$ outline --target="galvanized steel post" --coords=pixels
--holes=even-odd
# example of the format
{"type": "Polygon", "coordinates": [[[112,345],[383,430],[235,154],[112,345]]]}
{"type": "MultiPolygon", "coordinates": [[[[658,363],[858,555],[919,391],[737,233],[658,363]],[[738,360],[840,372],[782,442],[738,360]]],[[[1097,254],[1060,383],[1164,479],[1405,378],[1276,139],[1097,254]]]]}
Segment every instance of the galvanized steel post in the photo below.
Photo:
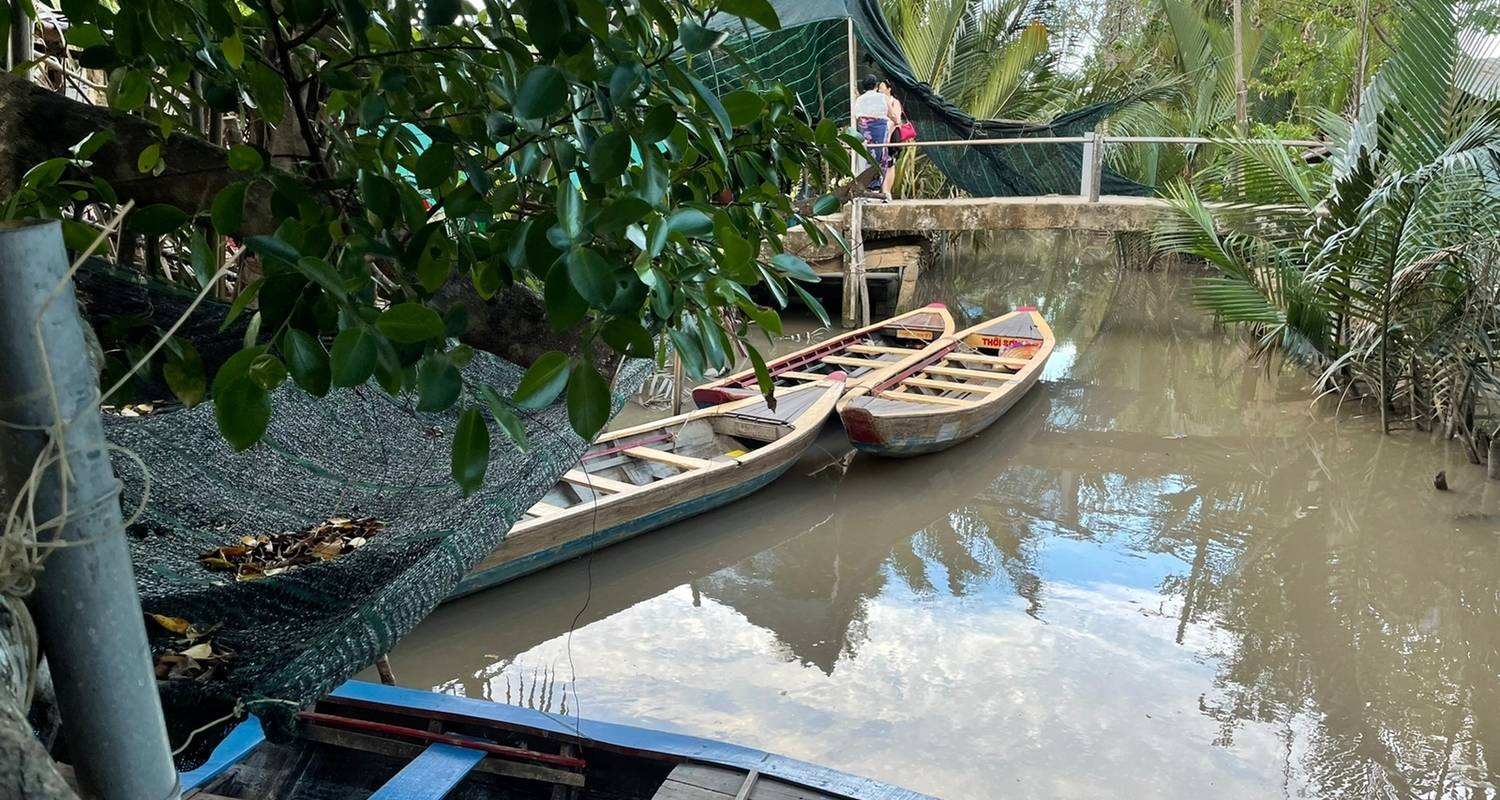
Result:
{"type": "Polygon", "coordinates": [[[31,490],[38,524],[62,517],[60,525],[42,538],[68,544],[50,551],[29,602],[53,676],[79,785],[85,796],[114,800],[167,800],[179,797],[179,785],[170,750],[124,532],[118,493],[99,410],[99,387],[86,344],[58,221],[0,224],[0,365],[0,479],[12,499],[25,490],[40,457],[44,468],[31,490]],[[60,456],[67,462],[46,464],[44,458],[60,456]]]}

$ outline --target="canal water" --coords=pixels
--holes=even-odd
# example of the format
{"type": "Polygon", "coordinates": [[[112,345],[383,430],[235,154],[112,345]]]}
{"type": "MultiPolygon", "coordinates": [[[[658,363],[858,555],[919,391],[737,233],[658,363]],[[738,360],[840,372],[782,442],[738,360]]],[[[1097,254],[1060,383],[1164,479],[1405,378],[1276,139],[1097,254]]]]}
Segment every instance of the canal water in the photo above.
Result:
{"type": "Polygon", "coordinates": [[[1500,488],[1453,448],[1416,435],[1381,436],[1357,409],[1311,404],[1305,375],[1249,363],[1237,336],[1216,330],[1191,304],[1191,274],[1118,270],[1113,243],[1079,234],[1013,234],[969,245],[928,275],[926,293],[975,318],[1036,302],[1060,338],[1042,384],[983,437],[946,453],[898,463],[854,455],[834,425],[792,473],[743,502],[440,609],[391,654],[396,676],[406,685],[730,740],[951,798],[1032,797],[1495,797],[1500,791],[1500,488]],[[1437,471],[1446,469],[1451,492],[1432,488],[1437,471]]]}

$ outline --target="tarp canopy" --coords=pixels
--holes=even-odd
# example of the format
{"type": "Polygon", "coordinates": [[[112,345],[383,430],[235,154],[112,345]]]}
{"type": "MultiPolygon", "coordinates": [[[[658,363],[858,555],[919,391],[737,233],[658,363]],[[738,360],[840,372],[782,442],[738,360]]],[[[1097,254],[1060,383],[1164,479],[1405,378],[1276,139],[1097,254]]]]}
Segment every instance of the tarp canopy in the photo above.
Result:
{"type": "MultiPolygon", "coordinates": [[[[855,71],[858,76],[873,71],[889,80],[921,137],[925,141],[1029,137],[1067,137],[1083,135],[1118,106],[1114,103],[1102,103],[1076,109],[1045,123],[976,119],[943,98],[930,85],[917,79],[877,0],[769,0],[781,19],[781,30],[769,31],[734,17],[720,16],[709,23],[727,34],[726,46],[765,79],[781,81],[794,90],[813,119],[826,117],[849,123],[849,71],[847,39],[850,23],[865,62],[855,71]]],[[[1029,196],[1080,193],[1082,144],[922,147],[923,154],[956,186],[972,196],[1029,196]]],[[[720,57],[698,65],[722,92],[746,77],[741,65],[720,57]]],[[[1105,169],[1101,177],[1101,192],[1114,195],[1147,195],[1152,189],[1105,169]]]]}
{"type": "MultiPolygon", "coordinates": [[[[174,739],[237,706],[260,717],[271,735],[289,732],[293,713],[375,662],[434,609],[473,565],[494,549],[517,519],[579,459],[587,444],[572,432],[563,403],[522,416],[532,446],[523,454],[496,433],[484,486],[466,498],[449,477],[450,446],[465,399],[445,413],[418,413],[414,396],[391,397],[373,384],[314,398],[289,384],[274,391],[272,423],[262,442],[245,452],[233,453],[218,431],[212,404],[138,417],[106,416],[106,436],[123,451],[114,459],[126,512],[143,508],[127,531],[143,609],[215,630],[206,638],[217,652],[233,652],[226,665],[206,677],[163,681],[160,685],[174,739]],[[385,525],[367,544],[330,560],[294,567],[272,577],[246,581],[207,567],[202,557],[217,548],[240,544],[242,537],[298,531],[333,517],[374,517],[385,525]]],[[[115,316],[101,299],[150,294],[152,312],[173,315],[186,301],[181,292],[156,285],[117,286],[125,278],[88,271],[80,281],[87,312],[97,329],[115,316]]],[[[482,351],[463,369],[466,386],[490,385],[503,397],[512,394],[524,370],[482,351]]],[[[651,364],[638,360],[627,363],[615,380],[615,410],[643,381],[651,364]]],[[[198,311],[199,349],[210,359],[224,306],[198,311]]],[[[156,655],[183,649],[181,640],[153,623],[152,644],[156,655]]],[[[212,737],[200,737],[179,762],[188,766],[212,746],[212,737]]]]}

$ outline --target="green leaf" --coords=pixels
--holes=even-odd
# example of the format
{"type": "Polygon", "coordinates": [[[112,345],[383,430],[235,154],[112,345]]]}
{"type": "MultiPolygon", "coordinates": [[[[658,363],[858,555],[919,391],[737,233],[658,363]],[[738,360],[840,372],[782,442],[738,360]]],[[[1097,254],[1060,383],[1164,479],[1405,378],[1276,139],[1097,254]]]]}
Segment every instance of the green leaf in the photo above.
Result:
{"type": "Polygon", "coordinates": [[[137,165],[138,172],[143,174],[150,173],[155,169],[161,159],[161,145],[158,143],[154,143],[142,149],[138,156],[137,165]]]}
{"type": "Polygon", "coordinates": [[[655,354],[654,340],[635,318],[617,317],[604,325],[600,331],[600,336],[613,350],[634,358],[652,358],[655,354]]]}
{"type": "Polygon", "coordinates": [[[300,258],[298,250],[285,240],[275,235],[252,236],[245,240],[245,245],[263,258],[280,261],[290,266],[295,266],[300,258]]]}
{"type": "Polygon", "coordinates": [[[134,69],[130,69],[123,74],[115,88],[112,106],[115,110],[125,112],[133,111],[145,105],[150,93],[150,80],[147,73],[134,69]]]}
{"type": "Polygon", "coordinates": [[[399,193],[394,183],[384,176],[377,173],[362,170],[358,179],[359,194],[366,208],[387,224],[393,224],[401,219],[401,210],[399,193]]]}
{"type": "Polygon", "coordinates": [[[782,334],[783,330],[781,319],[775,310],[758,306],[746,301],[741,301],[738,306],[761,328],[774,337],[782,334]]]}
{"type": "Polygon", "coordinates": [[[525,119],[542,119],[561,110],[567,100],[567,80],[561,71],[555,67],[547,65],[541,65],[532,68],[523,76],[518,86],[513,108],[516,116],[525,119]]]}
{"type": "Polygon", "coordinates": [[[458,17],[462,7],[460,0],[427,0],[424,18],[424,24],[429,28],[452,25],[458,17]]]}
{"type": "Polygon", "coordinates": [[[306,256],[297,260],[296,265],[297,270],[336,299],[343,300],[346,296],[346,290],[342,279],[331,265],[323,259],[311,256],[306,256]]]}
{"type": "Polygon", "coordinates": [[[132,212],[129,218],[128,228],[147,236],[161,236],[174,231],[188,221],[190,215],[175,206],[158,203],[139,208],[132,212]]]}
{"type": "Polygon", "coordinates": [[[759,389],[764,396],[774,397],[774,385],[763,357],[755,347],[746,342],[745,346],[754,371],[759,389]]]}
{"type": "Polygon", "coordinates": [[[286,87],[281,75],[270,67],[258,61],[250,61],[244,71],[249,93],[261,117],[273,126],[281,124],[284,116],[286,103],[286,87]]]}
{"type": "Polygon", "coordinates": [[[726,95],[721,100],[732,124],[737,127],[747,126],[758,118],[765,107],[765,102],[759,95],[752,91],[741,88],[726,95]]]}
{"type": "Polygon", "coordinates": [[[769,31],[779,30],[781,26],[778,16],[773,6],[766,0],[721,0],[717,7],[723,12],[754,21],[769,31]]]}
{"type": "Polygon", "coordinates": [[[463,412],[459,419],[452,444],[451,457],[451,475],[467,496],[481,487],[489,464],[490,435],[480,410],[471,408],[463,412]]]}
{"type": "Polygon", "coordinates": [[[214,413],[221,433],[234,451],[242,451],[254,445],[266,431],[271,413],[269,393],[250,377],[250,367],[264,352],[265,348],[257,346],[244,349],[229,358],[220,368],[213,381],[214,413]]]}
{"type": "Polygon", "coordinates": [[[627,196],[619,198],[599,214],[592,222],[596,232],[609,233],[617,233],[633,223],[638,221],[651,211],[651,205],[638,197],[627,196]]]}
{"type": "Polygon", "coordinates": [[[721,101],[714,91],[693,75],[687,73],[686,78],[696,94],[714,117],[721,130],[726,137],[732,132],[732,125],[728,114],[721,101]]]}
{"type": "Polygon", "coordinates": [[[215,196],[211,211],[211,222],[217,232],[224,235],[232,235],[238,232],[243,223],[245,199],[248,186],[247,182],[237,182],[225,187],[215,196]]]}
{"type": "Polygon", "coordinates": [[[524,426],[515,413],[510,410],[497,392],[491,386],[480,386],[479,394],[485,401],[493,417],[520,452],[526,452],[529,446],[528,440],[524,426]]]}
{"type": "Polygon", "coordinates": [[[237,144],[230,148],[227,159],[230,167],[236,171],[246,173],[258,173],[264,168],[264,159],[260,152],[253,146],[244,144],[237,144]]]}
{"type": "Polygon", "coordinates": [[[811,210],[813,214],[819,216],[828,215],[837,212],[841,204],[837,195],[831,193],[822,195],[815,200],[811,210]]]}
{"type": "Polygon", "coordinates": [[[569,420],[575,432],[587,441],[592,441],[608,421],[611,408],[611,399],[608,384],[591,363],[585,361],[574,368],[567,384],[567,404],[569,420]]]}
{"type": "Polygon", "coordinates": [[[185,407],[191,408],[203,400],[207,391],[207,381],[203,362],[195,347],[189,340],[174,336],[169,340],[162,368],[164,380],[173,393],[185,407]]]}
{"type": "Polygon", "coordinates": [[[713,232],[713,220],[708,215],[701,211],[693,208],[680,208],[669,217],[666,223],[667,232],[677,232],[690,237],[705,237],[713,232]]]}
{"type": "Polygon", "coordinates": [[[642,64],[635,62],[617,65],[611,74],[609,85],[610,100],[617,106],[624,105],[630,100],[632,94],[640,84],[645,75],[645,70],[642,64]]]}
{"type": "Polygon", "coordinates": [[[690,332],[671,327],[668,332],[677,354],[681,359],[688,374],[695,379],[701,379],[705,371],[704,355],[695,331],[690,332]]]}
{"type": "Polygon", "coordinates": [[[419,343],[442,335],[445,327],[441,316],[434,310],[416,302],[406,302],[389,307],[379,317],[376,324],[381,333],[387,338],[397,343],[410,344],[419,343]]]}
{"type": "Polygon", "coordinates": [[[583,221],[583,198],[570,180],[563,180],[557,189],[557,212],[559,225],[570,243],[579,241],[582,235],[583,221]]]}
{"type": "Polygon", "coordinates": [[[233,69],[240,69],[244,61],[245,51],[244,42],[237,32],[220,42],[220,49],[228,65],[233,69]]]}
{"type": "Polygon", "coordinates": [[[253,381],[262,388],[268,391],[275,389],[286,380],[288,373],[286,368],[277,357],[269,353],[262,353],[253,360],[249,368],[248,374],[253,381]]]}
{"type": "MultiPolygon", "coordinates": [[[[95,44],[84,48],[78,55],[78,65],[83,68],[88,69],[108,70],[119,64],[121,60],[118,52],[112,46],[105,44],[95,44]]],[[[70,43],[74,37],[68,36],[70,43]]]]}
{"type": "Polygon", "coordinates": [[[412,171],[418,186],[424,189],[431,189],[440,185],[454,174],[454,150],[452,146],[440,143],[433,143],[417,158],[412,171]]]}
{"type": "Polygon", "coordinates": [[[606,259],[596,251],[589,248],[576,248],[566,256],[568,277],[580,296],[595,308],[606,308],[614,298],[617,290],[617,283],[614,277],[614,270],[606,259]]]}
{"type": "Polygon", "coordinates": [[[376,335],[362,325],[342,330],[335,338],[330,356],[331,381],[333,386],[352,387],[365,383],[374,372],[377,356],[376,335]]]}
{"type": "Polygon", "coordinates": [[[372,92],[365,95],[360,104],[359,109],[360,120],[364,127],[372,129],[378,127],[385,118],[388,110],[386,102],[381,95],[372,92]]]}
{"type": "Polygon", "coordinates": [[[54,186],[61,178],[70,165],[68,158],[59,157],[46,160],[28,170],[23,177],[22,185],[28,188],[41,190],[54,186]]]}
{"type": "Polygon", "coordinates": [[[518,385],[514,398],[515,404],[524,410],[538,410],[547,406],[555,400],[567,385],[571,366],[566,356],[561,352],[549,351],[538,358],[527,371],[518,385]]]}
{"type": "Polygon", "coordinates": [[[772,258],[772,264],[789,277],[803,282],[815,283],[820,281],[819,277],[803,259],[789,253],[779,253],[772,258]]]}
{"type": "Polygon", "coordinates": [[[802,300],[805,305],[812,311],[824,327],[831,326],[830,318],[820,302],[804,289],[796,281],[788,281],[788,283],[795,291],[802,300]]]}
{"type": "Polygon", "coordinates": [[[544,303],[550,324],[556,330],[565,330],[576,326],[587,314],[589,305],[575,287],[564,259],[558,259],[547,273],[544,291],[544,303]]]}
{"type": "Polygon", "coordinates": [[[416,410],[424,412],[435,412],[444,410],[452,406],[459,398],[463,383],[461,374],[446,356],[438,353],[432,353],[422,359],[417,371],[417,385],[419,396],[416,410]]]}
{"type": "Polygon", "coordinates": [[[329,354],[318,339],[299,329],[290,328],[283,337],[282,348],[288,369],[294,382],[306,392],[315,397],[324,397],[331,388],[331,371],[329,354]]]}
{"type": "Polygon", "coordinates": [[[227,330],[231,325],[255,299],[265,282],[265,278],[261,277],[254,280],[242,289],[233,301],[220,328],[220,332],[227,330]]]}
{"type": "Polygon", "coordinates": [[[673,106],[666,104],[657,106],[648,112],[642,123],[641,135],[647,145],[654,144],[666,138],[677,123],[677,111],[673,106]]]}
{"type": "Polygon", "coordinates": [[[612,181],[624,173],[629,164],[631,143],[628,133],[617,130],[601,135],[588,150],[590,177],[602,183],[612,181]]]}
{"type": "Polygon", "coordinates": [[[71,149],[74,157],[80,160],[89,160],[104,145],[113,140],[113,132],[107,128],[92,133],[71,149]]]}
{"type": "Polygon", "coordinates": [[[679,39],[686,51],[692,54],[704,53],[721,43],[726,36],[726,32],[710,30],[692,19],[685,19],[679,29],[679,39]]]}

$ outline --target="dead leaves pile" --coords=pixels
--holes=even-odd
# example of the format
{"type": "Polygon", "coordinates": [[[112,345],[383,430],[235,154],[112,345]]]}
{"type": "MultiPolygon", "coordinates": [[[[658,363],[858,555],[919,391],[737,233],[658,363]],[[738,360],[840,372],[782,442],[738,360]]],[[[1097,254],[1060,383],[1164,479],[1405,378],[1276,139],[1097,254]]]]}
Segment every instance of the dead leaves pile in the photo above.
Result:
{"type": "Polygon", "coordinates": [[[383,531],[384,522],[371,517],[354,519],[347,517],[333,517],[323,522],[298,531],[242,537],[240,545],[217,548],[200,556],[201,563],[211,570],[234,572],[237,580],[256,580],[281,574],[294,567],[333,559],[366,545],[369,538],[383,531]]]}
{"type": "Polygon", "coordinates": [[[191,623],[184,619],[157,614],[146,614],[160,627],[178,636],[175,642],[179,649],[171,650],[157,657],[154,665],[156,678],[160,680],[206,680],[223,671],[233,659],[235,654],[221,646],[216,646],[207,637],[220,628],[219,624],[204,627],[191,623]]]}
{"type": "Polygon", "coordinates": [[[141,403],[118,406],[106,405],[100,407],[101,413],[110,416],[133,417],[148,416],[157,412],[157,405],[150,403],[141,403]]]}

